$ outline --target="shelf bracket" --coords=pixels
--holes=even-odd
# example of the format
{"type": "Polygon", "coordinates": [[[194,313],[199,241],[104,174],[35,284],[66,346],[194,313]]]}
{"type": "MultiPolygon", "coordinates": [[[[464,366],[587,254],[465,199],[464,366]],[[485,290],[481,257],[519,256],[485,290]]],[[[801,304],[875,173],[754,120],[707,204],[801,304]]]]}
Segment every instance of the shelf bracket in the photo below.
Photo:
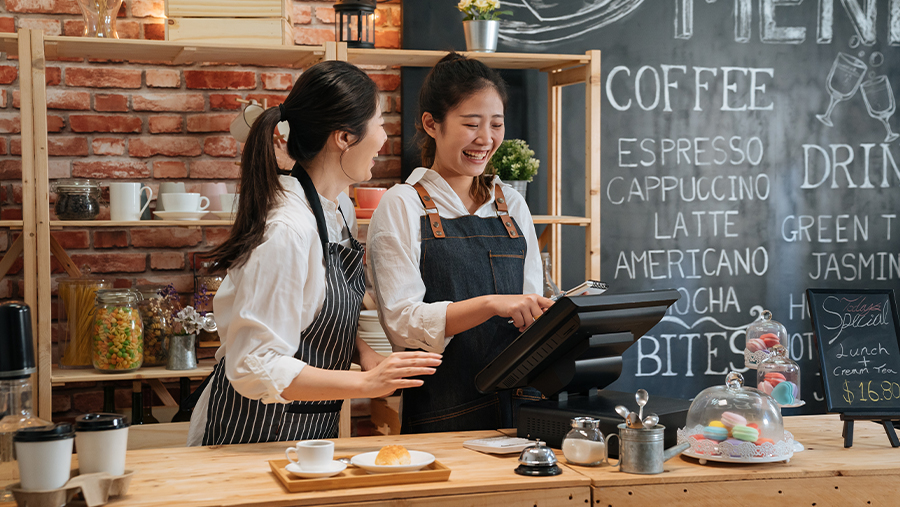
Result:
{"type": "Polygon", "coordinates": [[[82,276],[82,272],[75,264],[62,246],[58,242],[52,234],[50,236],[50,249],[52,254],[63,267],[70,277],[77,278],[82,276]]]}
{"type": "Polygon", "coordinates": [[[24,249],[24,242],[23,238],[24,234],[20,234],[14,241],[0,261],[0,278],[5,277],[15,261],[24,249]]]}

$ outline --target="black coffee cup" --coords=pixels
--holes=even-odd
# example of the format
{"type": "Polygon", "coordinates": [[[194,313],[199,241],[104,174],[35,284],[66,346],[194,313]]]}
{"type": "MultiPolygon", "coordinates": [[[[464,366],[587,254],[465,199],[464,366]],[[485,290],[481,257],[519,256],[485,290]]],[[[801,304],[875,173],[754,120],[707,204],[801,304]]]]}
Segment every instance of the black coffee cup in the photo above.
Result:
{"type": "Polygon", "coordinates": [[[26,304],[19,302],[7,302],[0,305],[0,379],[15,379],[26,378],[36,371],[32,335],[32,329],[30,308],[26,304]]]}

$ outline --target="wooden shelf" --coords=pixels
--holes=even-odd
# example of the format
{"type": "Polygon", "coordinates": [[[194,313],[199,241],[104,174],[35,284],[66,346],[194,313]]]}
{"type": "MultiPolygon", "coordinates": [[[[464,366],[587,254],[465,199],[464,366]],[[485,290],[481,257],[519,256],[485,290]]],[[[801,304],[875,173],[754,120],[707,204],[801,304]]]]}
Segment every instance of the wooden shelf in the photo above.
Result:
{"type": "Polygon", "coordinates": [[[57,221],[50,221],[50,227],[59,229],[73,227],[158,227],[173,226],[188,227],[211,226],[231,226],[232,220],[192,220],[188,221],[166,220],[119,221],[101,220],[73,221],[57,221]]]}
{"type": "Polygon", "coordinates": [[[186,378],[200,379],[204,378],[210,374],[215,364],[215,359],[200,360],[198,367],[192,370],[167,370],[164,366],[146,367],[127,373],[103,373],[92,368],[76,369],[62,369],[54,366],[51,375],[51,384],[55,386],[75,382],[137,380],[186,378]]]}
{"type": "MultiPolygon", "coordinates": [[[[590,225],[591,219],[587,217],[567,216],[533,215],[533,221],[535,225],[553,224],[568,225],[585,226],[590,225]]],[[[371,219],[357,219],[357,225],[369,225],[371,219]]]]}
{"type": "Polygon", "coordinates": [[[14,229],[21,229],[24,225],[23,220],[0,220],[0,227],[14,229]]]}
{"type": "MultiPolygon", "coordinates": [[[[590,60],[588,56],[549,54],[502,53],[459,52],[470,58],[478,60],[493,68],[504,69],[530,69],[555,70],[586,65],[590,60]]],[[[347,60],[357,65],[375,65],[413,67],[432,67],[449,52],[443,51],[391,49],[369,49],[347,48],[347,60]]]]}
{"type": "Polygon", "coordinates": [[[227,46],[207,44],[189,44],[165,41],[135,40],[116,39],[110,40],[94,38],[58,36],[44,36],[46,60],[53,60],[71,58],[84,58],[104,60],[121,60],[133,62],[163,62],[173,64],[204,62],[232,63],[259,66],[271,66],[304,68],[325,59],[325,46],[275,46],[265,47],[227,46]]]}

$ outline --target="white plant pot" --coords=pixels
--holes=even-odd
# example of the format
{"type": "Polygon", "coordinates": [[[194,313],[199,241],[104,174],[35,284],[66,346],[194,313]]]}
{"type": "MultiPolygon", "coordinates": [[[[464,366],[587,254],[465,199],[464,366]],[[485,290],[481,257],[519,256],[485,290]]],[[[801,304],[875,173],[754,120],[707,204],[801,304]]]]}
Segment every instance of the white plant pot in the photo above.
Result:
{"type": "Polygon", "coordinates": [[[476,52],[496,52],[499,31],[499,20],[469,20],[463,22],[467,51],[476,52]]]}
{"type": "Polygon", "coordinates": [[[511,180],[507,181],[505,180],[503,181],[513,187],[517,192],[521,194],[523,198],[526,198],[527,184],[530,182],[523,180],[511,180]]]}

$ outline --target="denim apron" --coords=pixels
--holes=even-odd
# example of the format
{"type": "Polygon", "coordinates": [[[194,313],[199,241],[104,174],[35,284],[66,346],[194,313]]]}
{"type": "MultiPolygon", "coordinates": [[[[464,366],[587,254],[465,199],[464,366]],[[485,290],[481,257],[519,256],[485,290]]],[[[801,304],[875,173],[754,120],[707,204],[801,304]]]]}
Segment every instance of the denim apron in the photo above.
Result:
{"type": "MultiPolygon", "coordinates": [[[[294,356],[313,367],[335,370],[349,370],[354,351],[359,314],[365,289],[362,246],[354,237],[350,238],[351,247],[328,241],[328,232],[320,200],[311,180],[305,170],[297,164],[291,174],[299,180],[315,215],[326,263],[326,294],[322,308],[311,324],[302,332],[300,346],[294,356]]],[[[224,374],[224,357],[215,367],[210,377],[211,389],[207,411],[207,423],[202,445],[213,445],[330,438],[337,437],[342,400],[280,403],[267,404],[244,397],[235,391],[224,374]]],[[[290,252],[285,252],[286,259],[290,260],[290,252]]]]}
{"type": "MultiPolygon", "coordinates": [[[[454,219],[441,219],[431,198],[418,182],[415,186],[427,213],[421,220],[421,243],[420,272],[426,288],[423,302],[458,301],[491,294],[523,294],[526,242],[513,218],[509,216],[501,188],[495,185],[495,203],[498,213],[497,217],[486,218],[470,215],[454,219]]],[[[418,377],[425,382],[422,386],[403,391],[401,433],[416,433],[494,429],[514,427],[517,406],[524,402],[540,400],[540,393],[532,389],[517,389],[484,395],[475,390],[474,377],[519,335],[518,329],[505,318],[495,316],[479,326],[454,336],[444,351],[442,362],[434,375],[418,377]]]]}

